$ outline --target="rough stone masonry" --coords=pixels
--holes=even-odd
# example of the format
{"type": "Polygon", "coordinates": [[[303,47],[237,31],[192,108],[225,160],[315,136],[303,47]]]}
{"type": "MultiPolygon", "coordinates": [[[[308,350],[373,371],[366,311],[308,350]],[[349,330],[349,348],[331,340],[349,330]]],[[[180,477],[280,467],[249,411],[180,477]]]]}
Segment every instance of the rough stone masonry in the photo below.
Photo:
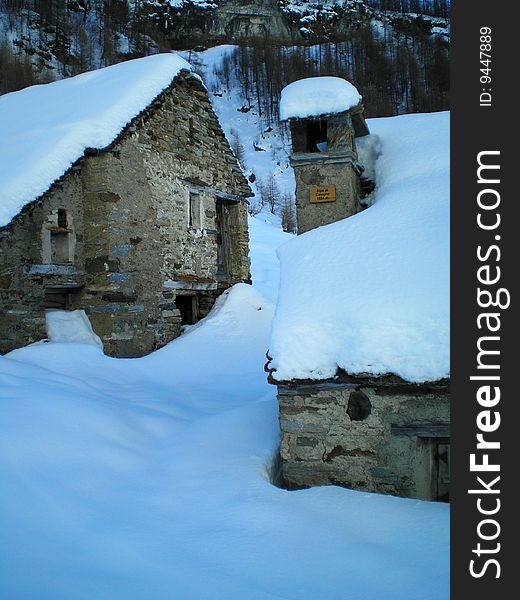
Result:
{"type": "Polygon", "coordinates": [[[450,432],[449,391],[448,381],[417,385],[404,382],[395,376],[373,377],[356,377],[344,375],[331,382],[278,382],[278,395],[282,436],[280,451],[282,484],[290,489],[332,483],[356,489],[433,500],[446,500],[449,493],[449,441],[450,432]]]}
{"type": "Polygon", "coordinates": [[[84,309],[109,355],[130,357],[143,356],[179,335],[182,322],[192,322],[206,314],[219,294],[234,283],[250,281],[246,199],[251,193],[226,140],[201,82],[186,71],[125,129],[109,148],[84,156],[45,194],[22,211],[10,224],[0,230],[0,352],[5,352],[46,337],[45,312],[48,308],[84,309]]]}

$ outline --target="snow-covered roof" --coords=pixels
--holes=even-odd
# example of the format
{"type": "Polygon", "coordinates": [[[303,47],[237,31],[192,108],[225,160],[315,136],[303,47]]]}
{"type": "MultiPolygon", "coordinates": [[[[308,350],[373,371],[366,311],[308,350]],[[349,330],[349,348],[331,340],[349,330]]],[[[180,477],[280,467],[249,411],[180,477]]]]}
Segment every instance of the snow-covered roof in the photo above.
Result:
{"type": "Polygon", "coordinates": [[[301,79],[290,84],[282,90],[280,102],[280,120],[284,120],[305,118],[342,113],[358,105],[363,98],[353,84],[344,79],[337,77],[324,76],[301,79]]]}
{"type": "Polygon", "coordinates": [[[381,154],[376,163],[376,201],[370,208],[349,218],[308,232],[283,245],[279,251],[281,266],[280,294],[270,342],[271,367],[277,370],[272,375],[278,381],[297,379],[325,379],[335,376],[338,367],[351,374],[395,374],[410,382],[434,381],[449,376],[449,112],[403,116],[370,120],[370,130],[381,138],[381,154]]]}
{"type": "Polygon", "coordinates": [[[129,61],[48,84],[32,86],[0,97],[0,129],[2,136],[0,147],[0,226],[5,226],[18,214],[25,205],[38,198],[82,156],[86,149],[102,149],[111,144],[129,122],[146,108],[172,81],[183,70],[191,70],[189,63],[174,53],[165,53],[129,61]]]}

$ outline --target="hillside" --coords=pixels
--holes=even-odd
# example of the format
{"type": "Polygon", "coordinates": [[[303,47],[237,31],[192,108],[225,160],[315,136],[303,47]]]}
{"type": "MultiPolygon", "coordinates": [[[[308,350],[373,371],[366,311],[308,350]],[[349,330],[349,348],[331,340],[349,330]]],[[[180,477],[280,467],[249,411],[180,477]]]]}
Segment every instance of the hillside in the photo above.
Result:
{"type": "Polygon", "coordinates": [[[317,75],[337,75],[354,81],[363,96],[367,116],[386,116],[404,113],[443,110],[449,107],[449,35],[448,2],[434,0],[333,0],[322,2],[264,0],[257,2],[182,0],[126,1],[0,0],[0,69],[3,74],[0,93],[18,89],[31,84],[61,79],[84,71],[173,48],[190,48],[182,53],[204,78],[215,110],[256,196],[251,207],[252,214],[266,208],[282,217],[286,229],[293,229],[294,178],[288,163],[290,144],[286,128],[279,123],[278,102],[281,89],[295,79],[317,75]]]}
{"type": "MultiPolygon", "coordinates": [[[[298,50],[299,62],[284,53],[283,46],[299,48],[321,45],[319,62],[313,68],[336,74],[347,71],[362,88],[368,81],[382,96],[391,80],[398,101],[419,94],[413,101],[422,105],[412,110],[430,110],[446,108],[448,71],[447,56],[449,36],[448,4],[445,0],[405,2],[377,0],[339,0],[320,2],[264,0],[257,2],[182,0],[156,0],[150,1],[102,0],[0,0],[0,67],[3,73],[0,94],[36,83],[58,79],[127,59],[172,49],[197,49],[227,43],[238,43],[255,50],[253,60],[263,61],[274,50],[280,68],[297,76],[302,72],[301,54],[305,50],[298,50]],[[432,107],[423,104],[433,101],[436,105],[432,107]],[[364,73],[369,67],[371,78],[364,73]]],[[[389,114],[398,113],[394,103],[382,108],[389,114]]],[[[279,91],[276,79],[271,92],[279,91]]],[[[374,115],[384,114],[378,108],[374,115]]]]}

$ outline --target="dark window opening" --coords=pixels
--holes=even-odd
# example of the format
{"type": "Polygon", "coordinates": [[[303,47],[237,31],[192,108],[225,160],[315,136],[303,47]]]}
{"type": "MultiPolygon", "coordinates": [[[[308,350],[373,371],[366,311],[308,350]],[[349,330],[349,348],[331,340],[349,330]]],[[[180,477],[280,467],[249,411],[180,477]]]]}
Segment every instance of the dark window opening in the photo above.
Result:
{"type": "Polygon", "coordinates": [[[369,397],[363,392],[359,390],[350,393],[347,409],[347,413],[352,421],[362,421],[367,419],[371,413],[372,407],[369,397]]]}
{"type": "Polygon", "coordinates": [[[44,294],[43,309],[51,309],[70,310],[71,305],[70,298],[70,293],[68,290],[59,288],[46,288],[44,294]]]}
{"type": "Polygon", "coordinates": [[[181,319],[181,325],[192,325],[199,321],[199,306],[198,297],[194,295],[178,295],[175,300],[176,307],[180,311],[181,319]]]}
{"type": "Polygon", "coordinates": [[[64,209],[58,209],[57,218],[57,223],[59,228],[67,229],[67,211],[64,209]]]}
{"type": "Polygon", "coordinates": [[[318,120],[316,121],[307,121],[307,152],[327,152],[327,120],[318,120]]]}

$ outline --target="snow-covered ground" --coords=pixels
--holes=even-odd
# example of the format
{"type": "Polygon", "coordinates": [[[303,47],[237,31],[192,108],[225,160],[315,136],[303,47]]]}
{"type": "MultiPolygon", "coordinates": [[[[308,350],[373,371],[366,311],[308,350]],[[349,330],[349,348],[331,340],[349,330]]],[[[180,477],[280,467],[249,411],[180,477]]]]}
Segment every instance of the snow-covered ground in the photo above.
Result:
{"type": "Polygon", "coordinates": [[[292,238],[275,226],[255,217],[250,223],[254,286],[234,286],[210,316],[164,348],[143,359],[115,359],[104,356],[96,344],[39,343],[0,357],[0,530],[2,553],[0,564],[0,597],[12,600],[257,600],[442,600],[448,598],[449,506],[356,492],[332,486],[291,492],[274,487],[268,480],[279,437],[275,388],[267,384],[263,368],[277,288],[278,268],[275,247],[292,238]]]}

